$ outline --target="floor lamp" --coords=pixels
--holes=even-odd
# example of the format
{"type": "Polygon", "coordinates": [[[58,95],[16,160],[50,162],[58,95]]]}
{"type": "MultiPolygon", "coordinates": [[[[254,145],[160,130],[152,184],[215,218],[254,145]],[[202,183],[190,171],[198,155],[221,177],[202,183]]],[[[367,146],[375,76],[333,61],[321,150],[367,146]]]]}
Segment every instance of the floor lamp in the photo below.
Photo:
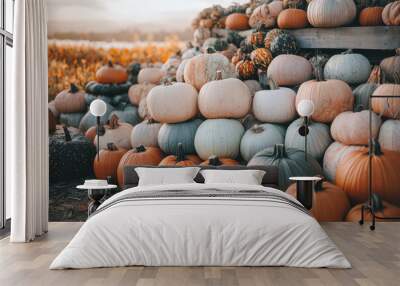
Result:
{"type": "Polygon", "coordinates": [[[305,155],[305,161],[309,160],[308,159],[307,151],[307,137],[309,132],[309,128],[308,127],[310,118],[314,112],[314,105],[312,101],[310,100],[301,100],[297,106],[297,111],[300,116],[303,117],[303,124],[299,129],[298,131],[301,136],[304,136],[305,145],[304,149],[305,155]]]}
{"type": "Polygon", "coordinates": [[[400,217],[380,217],[375,214],[375,205],[373,201],[373,194],[374,196],[373,187],[373,169],[372,158],[374,155],[373,145],[375,139],[372,135],[372,101],[374,98],[378,100],[379,99],[384,99],[388,100],[390,98],[399,98],[400,100],[400,95],[371,95],[369,98],[369,146],[368,144],[369,149],[369,153],[368,176],[368,199],[367,203],[362,205],[361,210],[361,218],[359,222],[360,226],[364,224],[364,212],[367,211],[372,215],[372,222],[370,226],[370,230],[375,230],[376,218],[383,220],[387,220],[400,219],[400,217]]]}
{"type": "Polygon", "coordinates": [[[101,125],[100,118],[105,114],[107,110],[107,106],[105,102],[104,101],[99,99],[95,99],[90,105],[90,113],[94,116],[96,117],[96,127],[97,147],[97,160],[100,160],[99,154],[100,148],[99,140],[101,135],[104,135],[104,130],[101,125]]]}

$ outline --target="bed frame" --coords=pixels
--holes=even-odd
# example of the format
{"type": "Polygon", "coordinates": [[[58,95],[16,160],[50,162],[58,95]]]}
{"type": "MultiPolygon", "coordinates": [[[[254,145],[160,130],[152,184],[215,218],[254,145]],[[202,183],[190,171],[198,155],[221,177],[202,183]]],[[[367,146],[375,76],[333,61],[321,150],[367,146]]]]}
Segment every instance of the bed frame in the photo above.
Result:
{"type": "MultiPolygon", "coordinates": [[[[207,169],[232,170],[260,170],[267,171],[263,178],[262,183],[263,186],[270,187],[278,189],[278,168],[273,166],[244,166],[237,165],[233,166],[199,166],[202,170],[207,169]]],[[[124,169],[124,177],[122,189],[126,189],[134,187],[138,185],[139,178],[137,172],[136,174],[135,168],[139,167],[158,168],[182,168],[178,166],[126,166],[124,169]]],[[[194,179],[198,183],[204,183],[204,179],[200,173],[194,179]]]]}

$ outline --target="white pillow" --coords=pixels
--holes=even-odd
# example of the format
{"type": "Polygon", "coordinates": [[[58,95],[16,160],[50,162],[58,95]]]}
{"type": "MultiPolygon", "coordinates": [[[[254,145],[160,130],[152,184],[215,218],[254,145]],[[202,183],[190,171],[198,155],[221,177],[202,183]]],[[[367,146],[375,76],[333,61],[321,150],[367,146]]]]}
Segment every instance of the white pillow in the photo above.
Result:
{"type": "Polygon", "coordinates": [[[201,168],[196,167],[174,168],[153,168],[139,167],[134,169],[138,175],[139,179],[138,186],[158,185],[173,184],[177,184],[194,183],[194,179],[201,168]]]}
{"type": "Polygon", "coordinates": [[[216,183],[229,183],[240,184],[257,185],[261,185],[264,176],[266,172],[261,170],[203,170],[199,173],[201,173],[205,180],[205,184],[216,183]]]}

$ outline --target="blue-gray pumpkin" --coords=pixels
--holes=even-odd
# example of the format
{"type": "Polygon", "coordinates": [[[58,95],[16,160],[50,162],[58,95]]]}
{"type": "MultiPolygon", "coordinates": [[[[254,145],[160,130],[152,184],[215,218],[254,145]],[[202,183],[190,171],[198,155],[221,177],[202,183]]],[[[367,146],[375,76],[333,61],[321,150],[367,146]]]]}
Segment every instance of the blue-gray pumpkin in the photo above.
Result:
{"type": "MultiPolygon", "coordinates": [[[[309,154],[317,160],[321,160],[326,150],[332,142],[332,139],[330,135],[330,130],[328,125],[321,123],[309,122],[308,126],[307,145],[307,153],[309,154]]],[[[288,128],[286,133],[285,140],[285,146],[288,148],[293,148],[305,151],[305,134],[301,132],[304,127],[303,120],[304,119],[300,118],[291,123],[288,128]]]]}
{"type": "Polygon", "coordinates": [[[285,136],[286,128],[280,125],[266,123],[268,124],[255,125],[251,128],[246,131],[241,140],[240,150],[242,158],[246,161],[248,161],[257,153],[262,150],[266,148],[275,146],[277,144],[283,144],[285,136]]]}
{"type": "MultiPolygon", "coordinates": [[[[89,112],[91,111],[88,111],[83,117],[80,122],[79,127],[84,134],[90,127],[97,125],[96,124],[96,117],[89,112]]],[[[110,116],[110,115],[115,109],[113,106],[106,102],[107,107],[106,112],[104,115],[100,117],[100,120],[101,124],[106,124],[110,116]]]]}
{"type": "Polygon", "coordinates": [[[124,110],[115,110],[110,113],[109,120],[111,119],[113,115],[117,116],[121,122],[125,122],[130,124],[133,126],[141,122],[142,120],[139,115],[138,110],[138,108],[128,104],[122,109],[124,110]]]}
{"type": "Polygon", "coordinates": [[[163,124],[160,129],[158,135],[158,144],[165,154],[177,154],[178,150],[178,144],[182,143],[183,150],[185,154],[194,154],[196,151],[194,145],[194,140],[196,132],[198,128],[203,121],[200,119],[196,119],[180,123],[170,124],[163,124]]]}
{"type": "Polygon", "coordinates": [[[132,83],[128,82],[120,84],[102,84],[94,81],[90,81],[86,86],[85,88],[87,93],[97,95],[112,96],[120,94],[127,93],[132,83]]]}
{"type": "Polygon", "coordinates": [[[64,125],[72,127],[79,128],[79,127],[81,120],[85,114],[86,113],[61,113],[59,119],[60,123],[64,125]]]}
{"type": "Polygon", "coordinates": [[[248,166],[274,166],[278,168],[279,176],[278,181],[279,189],[286,190],[291,183],[292,182],[288,179],[293,176],[309,176],[322,175],[323,173],[322,169],[316,160],[309,156],[307,162],[305,159],[305,153],[299,149],[287,148],[282,144],[278,144],[273,147],[265,149],[259,152],[252,158],[248,164],[248,166]]]}
{"type": "Polygon", "coordinates": [[[85,137],[81,134],[71,135],[68,129],[64,125],[63,129],[65,134],[58,134],[50,136],[49,141],[49,172],[50,182],[64,181],[68,180],[84,178],[93,175],[92,164],[93,160],[96,154],[95,146],[85,137]]]}
{"type": "Polygon", "coordinates": [[[379,67],[380,66],[376,66],[372,71],[369,78],[367,82],[360,85],[353,90],[354,102],[354,111],[358,111],[367,110],[369,109],[369,101],[370,97],[378,86],[380,82],[381,71],[379,67]]]}

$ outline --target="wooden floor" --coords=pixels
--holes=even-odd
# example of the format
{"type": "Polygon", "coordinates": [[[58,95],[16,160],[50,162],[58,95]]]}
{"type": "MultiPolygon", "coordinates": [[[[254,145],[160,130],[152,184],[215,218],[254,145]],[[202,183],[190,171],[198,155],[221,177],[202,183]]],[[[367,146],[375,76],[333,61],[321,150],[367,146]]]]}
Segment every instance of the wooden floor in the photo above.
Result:
{"type": "Polygon", "coordinates": [[[0,286],[34,285],[71,286],[104,285],[128,285],[145,286],[164,285],[169,286],[192,285],[200,286],[213,285],[221,285],[232,286],[239,285],[248,286],[277,285],[366,285],[381,285],[385,286],[400,285],[400,223],[379,223],[375,232],[369,231],[368,227],[350,223],[329,223],[323,224],[324,228],[354,266],[349,270],[321,269],[306,269],[275,267],[162,267],[135,267],[80,270],[48,270],[48,266],[81,226],[81,223],[50,223],[50,230],[47,235],[29,244],[10,244],[7,238],[0,241],[0,286]]]}

